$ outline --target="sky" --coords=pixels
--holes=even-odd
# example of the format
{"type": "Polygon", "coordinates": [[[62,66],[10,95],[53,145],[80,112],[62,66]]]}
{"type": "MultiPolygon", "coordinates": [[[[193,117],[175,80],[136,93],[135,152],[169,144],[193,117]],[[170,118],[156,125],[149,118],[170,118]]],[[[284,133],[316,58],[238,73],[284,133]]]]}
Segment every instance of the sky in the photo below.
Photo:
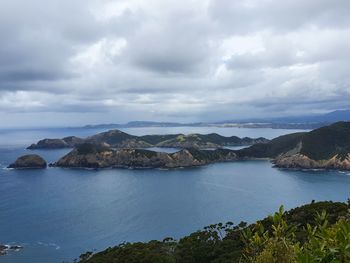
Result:
{"type": "Polygon", "coordinates": [[[344,0],[128,0],[0,0],[0,109],[1,127],[79,125],[103,123],[122,123],[134,120],[192,122],[264,117],[314,114],[350,108],[350,0],[344,0]]]}

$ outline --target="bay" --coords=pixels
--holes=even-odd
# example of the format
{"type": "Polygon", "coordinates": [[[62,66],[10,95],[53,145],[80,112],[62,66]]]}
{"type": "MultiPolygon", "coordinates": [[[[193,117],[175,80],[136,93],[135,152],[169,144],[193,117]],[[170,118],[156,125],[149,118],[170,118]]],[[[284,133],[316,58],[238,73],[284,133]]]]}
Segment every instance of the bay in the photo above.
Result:
{"type": "MultiPolygon", "coordinates": [[[[43,170],[9,170],[4,168],[21,154],[34,152],[40,154],[49,162],[53,162],[70,150],[29,151],[24,148],[39,139],[46,137],[63,137],[69,135],[88,136],[101,130],[73,129],[37,129],[35,130],[1,130],[0,138],[0,243],[24,245],[23,250],[0,257],[0,263],[38,263],[71,261],[85,251],[98,250],[126,241],[145,241],[167,237],[179,238],[212,223],[232,221],[238,224],[241,220],[251,222],[260,219],[277,210],[280,204],[284,204],[287,209],[317,200],[346,201],[349,196],[350,177],[348,173],[333,171],[289,171],[272,168],[271,163],[267,161],[243,161],[231,163],[219,163],[198,168],[169,170],[146,170],[116,169],[94,170],[50,168],[43,170]]],[[[203,133],[216,132],[226,136],[230,135],[271,138],[294,131],[288,130],[199,127],[177,127],[175,128],[144,128],[124,129],[134,135],[176,133],[203,133]]]]}

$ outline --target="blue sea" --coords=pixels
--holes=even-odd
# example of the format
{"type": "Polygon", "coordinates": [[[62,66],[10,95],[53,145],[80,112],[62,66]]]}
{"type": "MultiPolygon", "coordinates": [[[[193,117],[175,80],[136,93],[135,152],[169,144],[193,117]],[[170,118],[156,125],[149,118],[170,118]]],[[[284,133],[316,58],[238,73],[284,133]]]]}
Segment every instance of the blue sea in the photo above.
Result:
{"type": "MultiPolygon", "coordinates": [[[[274,169],[269,161],[244,161],[229,163],[219,163],[199,168],[168,170],[144,170],[116,169],[94,170],[51,168],[43,170],[9,170],[5,167],[20,155],[33,152],[41,155],[49,162],[55,161],[70,150],[44,150],[29,151],[24,148],[42,138],[60,138],[68,135],[87,136],[102,131],[90,129],[26,129],[0,130],[0,244],[15,244],[25,246],[22,250],[0,257],[0,263],[54,263],[71,262],[81,254],[87,251],[97,251],[122,242],[145,241],[170,237],[179,238],[212,223],[231,221],[238,223],[242,221],[252,222],[276,211],[282,203],[287,209],[317,200],[346,201],[349,196],[350,182],[350,174],[336,171],[290,171],[274,169]]],[[[144,128],[122,129],[134,135],[176,133],[205,133],[216,132],[226,136],[230,135],[273,138],[279,135],[294,132],[293,130],[264,129],[185,127],[174,128],[144,128]]],[[[175,149],[164,149],[170,152],[175,149]]]]}

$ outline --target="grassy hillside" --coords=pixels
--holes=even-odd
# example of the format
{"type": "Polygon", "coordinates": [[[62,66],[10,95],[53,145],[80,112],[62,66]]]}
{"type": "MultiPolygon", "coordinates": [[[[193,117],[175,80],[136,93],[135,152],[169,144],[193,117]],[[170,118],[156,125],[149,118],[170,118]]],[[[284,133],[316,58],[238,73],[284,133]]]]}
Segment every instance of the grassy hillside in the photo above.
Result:
{"type": "Polygon", "coordinates": [[[337,154],[343,158],[348,153],[350,153],[350,122],[338,122],[331,125],[316,129],[307,133],[298,133],[290,134],[278,137],[265,144],[256,144],[248,148],[240,150],[236,153],[241,157],[256,158],[276,158],[279,154],[284,154],[294,149],[298,152],[294,153],[300,153],[314,160],[323,160],[328,159],[337,154]]]}
{"type": "Polygon", "coordinates": [[[256,144],[250,147],[237,151],[238,155],[243,158],[245,157],[252,158],[250,157],[257,158],[274,158],[280,154],[287,152],[295,148],[302,139],[307,133],[294,133],[278,137],[265,144],[256,144]]]}
{"type": "Polygon", "coordinates": [[[330,158],[337,154],[342,156],[350,152],[350,122],[337,122],[337,123],[314,130],[310,132],[305,136],[303,138],[302,142],[303,146],[300,152],[315,160],[329,159],[330,158]]]}

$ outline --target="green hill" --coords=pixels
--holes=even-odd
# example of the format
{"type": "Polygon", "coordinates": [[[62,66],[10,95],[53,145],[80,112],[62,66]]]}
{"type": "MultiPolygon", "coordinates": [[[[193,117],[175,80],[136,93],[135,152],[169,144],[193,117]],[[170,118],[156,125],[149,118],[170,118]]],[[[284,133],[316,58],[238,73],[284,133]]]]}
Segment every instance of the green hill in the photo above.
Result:
{"type": "Polygon", "coordinates": [[[230,222],[223,224],[214,224],[206,227],[202,230],[193,233],[178,240],[166,238],[162,241],[152,241],[145,243],[140,242],[134,243],[124,243],[95,254],[88,252],[80,256],[80,263],[107,263],[111,262],[122,263],[158,263],[230,263],[234,262],[269,263],[274,263],[341,262],[350,262],[350,224],[348,210],[349,206],[344,203],[318,202],[302,206],[283,213],[283,209],[269,217],[248,226],[243,222],[237,225],[230,222]]]}
{"type": "Polygon", "coordinates": [[[343,157],[348,153],[350,153],[350,122],[337,122],[337,123],[314,130],[308,133],[302,140],[302,148],[300,151],[301,153],[306,155],[315,160],[329,159],[330,158],[337,154],[341,155],[343,157]]]}
{"type": "Polygon", "coordinates": [[[314,160],[325,160],[331,158],[337,154],[343,157],[348,153],[350,153],[350,122],[338,122],[331,125],[316,129],[307,133],[298,133],[290,134],[278,137],[265,144],[256,144],[248,148],[238,151],[238,155],[241,157],[268,158],[275,158],[282,154],[288,154],[289,150],[293,154],[302,154],[314,160]]]}
{"type": "Polygon", "coordinates": [[[118,130],[109,130],[111,131],[102,132],[84,139],[75,137],[68,137],[61,139],[44,139],[39,141],[39,142],[28,147],[28,149],[45,149],[68,148],[72,148],[84,143],[103,144],[115,148],[139,148],[160,147],[185,148],[217,148],[225,146],[234,146],[251,145],[257,143],[265,143],[269,141],[264,138],[240,138],[235,136],[227,137],[214,133],[205,135],[199,134],[192,134],[188,135],[180,134],[154,135],[135,136],[118,130]]]}
{"type": "Polygon", "coordinates": [[[295,148],[302,140],[302,138],[308,133],[294,133],[292,134],[284,135],[276,138],[267,143],[261,144],[261,143],[253,145],[250,147],[237,151],[238,155],[242,158],[274,158],[281,154],[289,151],[295,148]]]}

